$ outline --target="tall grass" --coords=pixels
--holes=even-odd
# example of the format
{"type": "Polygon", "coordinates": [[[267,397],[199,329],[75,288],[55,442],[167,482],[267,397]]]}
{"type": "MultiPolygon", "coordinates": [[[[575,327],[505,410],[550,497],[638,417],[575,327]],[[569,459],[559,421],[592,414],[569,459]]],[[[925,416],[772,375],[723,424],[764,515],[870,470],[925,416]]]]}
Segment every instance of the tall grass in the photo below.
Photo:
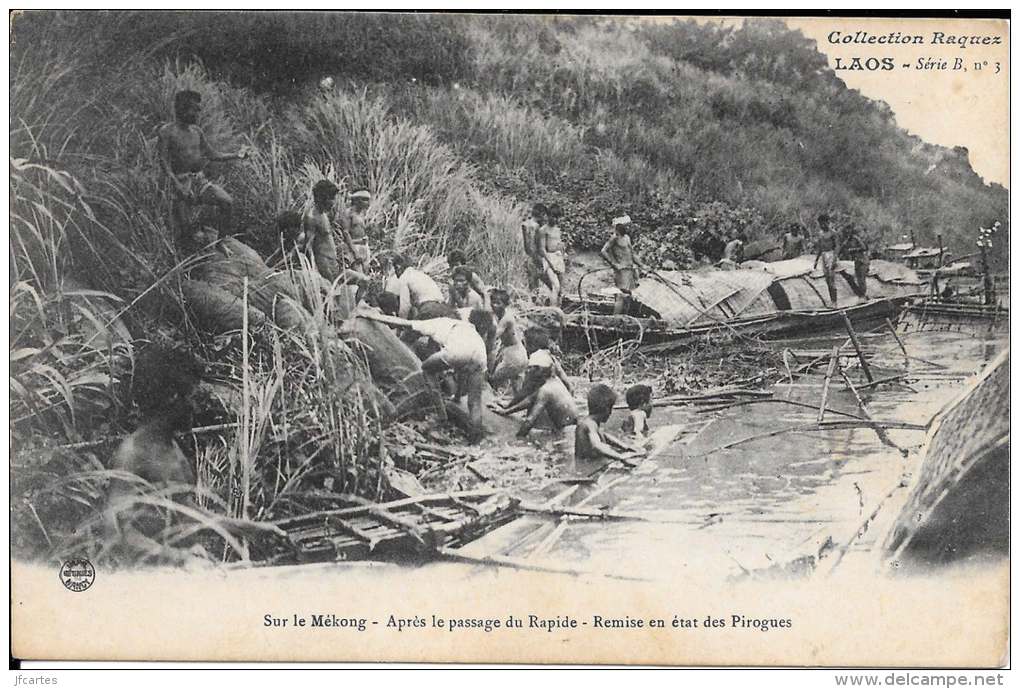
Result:
{"type": "Polygon", "coordinates": [[[464,237],[487,201],[474,191],[469,170],[425,128],[392,119],[367,100],[311,104],[310,111],[348,113],[341,126],[359,134],[347,146],[337,145],[327,121],[296,133],[256,95],[215,82],[199,64],[166,62],[138,66],[139,78],[111,88],[72,130],[64,127],[76,99],[31,99],[29,88],[48,64],[25,58],[15,76],[21,129],[16,131],[22,156],[12,159],[11,297],[12,341],[11,412],[18,469],[14,520],[28,537],[19,541],[20,554],[83,552],[120,561],[179,561],[197,545],[214,561],[249,556],[248,537],[237,534],[238,525],[360,498],[381,499],[388,489],[385,435],[387,404],[372,384],[366,367],[338,336],[331,303],[314,280],[302,286],[309,319],[299,332],[245,330],[240,340],[202,338],[185,319],[179,280],[188,267],[169,226],[170,195],[154,152],[156,128],[171,117],[173,92],[186,87],[203,94],[202,127],[214,147],[228,151],[243,143],[255,150],[249,163],[209,171],[235,195],[240,230],[273,246],[272,224],[277,211],[304,206],[314,181],[332,178],[343,189],[368,183],[376,194],[370,215],[383,230],[378,242],[424,255],[442,253],[454,231],[464,237]],[[104,498],[114,476],[106,466],[119,438],[135,425],[135,412],[126,394],[132,350],[124,321],[153,338],[184,343],[230,374],[218,376],[231,424],[216,432],[180,438],[194,460],[200,485],[175,494],[131,480],[129,494],[111,506],[104,498]],[[140,538],[111,542],[100,515],[111,508],[130,523],[154,512],[169,526],[140,538]],[[76,272],[90,285],[108,288],[113,294],[84,293],[112,304],[101,311],[61,286],[76,272]],[[67,447],[54,451],[54,438],[67,447]]]}
{"type": "Polygon", "coordinates": [[[527,211],[522,205],[483,195],[476,190],[471,190],[473,205],[478,209],[471,223],[471,230],[464,245],[465,252],[479,269],[490,284],[501,287],[525,287],[525,261],[520,228],[527,211]]]}
{"type": "Polygon", "coordinates": [[[419,253],[440,253],[445,251],[447,237],[464,233],[466,215],[470,211],[466,197],[471,184],[471,168],[464,163],[427,128],[392,116],[385,102],[362,91],[352,92],[341,91],[314,98],[293,115],[288,125],[298,150],[313,160],[328,161],[346,172],[348,186],[367,186],[374,194],[369,219],[393,228],[401,218],[425,228],[425,241],[419,248],[419,253]]]}
{"type": "Polygon", "coordinates": [[[555,179],[559,176],[574,174],[585,165],[586,151],[583,128],[534,107],[522,104],[509,94],[480,93],[468,87],[419,88],[395,94],[397,106],[408,116],[435,129],[445,141],[479,165],[491,166],[495,165],[543,180],[555,179]]]}

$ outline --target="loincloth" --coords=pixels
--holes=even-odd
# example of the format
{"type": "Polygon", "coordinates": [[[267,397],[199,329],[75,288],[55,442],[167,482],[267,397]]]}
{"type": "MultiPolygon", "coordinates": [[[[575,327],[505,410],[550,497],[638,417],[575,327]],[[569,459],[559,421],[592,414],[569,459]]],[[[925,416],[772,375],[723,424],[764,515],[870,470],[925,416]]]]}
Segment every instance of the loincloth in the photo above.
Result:
{"type": "Polygon", "coordinates": [[[195,204],[200,203],[204,194],[216,185],[207,178],[202,171],[197,172],[183,173],[175,175],[176,180],[184,189],[179,193],[179,197],[184,200],[195,204]]]}
{"type": "Polygon", "coordinates": [[[366,238],[356,239],[352,239],[352,245],[354,256],[354,262],[359,262],[366,266],[370,263],[371,255],[368,243],[367,236],[366,238]]]}
{"type": "Polygon", "coordinates": [[[549,268],[559,275],[563,275],[565,273],[566,269],[564,256],[562,251],[555,252],[547,252],[545,255],[545,262],[548,268],[549,268]]]}
{"type": "Polygon", "coordinates": [[[836,266],[836,255],[835,251],[830,250],[821,252],[821,259],[823,270],[826,276],[830,276],[834,274],[836,266]]]}
{"type": "Polygon", "coordinates": [[[638,281],[637,274],[634,268],[621,268],[614,271],[614,285],[622,292],[628,293],[638,286],[638,281]]]}

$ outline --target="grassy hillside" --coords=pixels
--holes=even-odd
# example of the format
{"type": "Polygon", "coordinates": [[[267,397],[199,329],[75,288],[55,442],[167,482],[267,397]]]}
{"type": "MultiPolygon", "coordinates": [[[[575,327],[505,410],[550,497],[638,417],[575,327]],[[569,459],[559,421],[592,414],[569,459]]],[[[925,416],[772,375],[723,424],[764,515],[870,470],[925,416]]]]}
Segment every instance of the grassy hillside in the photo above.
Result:
{"type": "MultiPolygon", "coordinates": [[[[958,253],[971,245],[975,227],[1005,218],[1006,191],[982,184],[966,162],[966,153],[930,146],[898,129],[888,107],[845,88],[812,42],[775,20],[754,20],[737,29],[679,21],[668,25],[581,18],[388,15],[97,13],[24,18],[15,32],[29,51],[37,33],[47,42],[83,33],[96,39],[75,49],[86,79],[104,78],[98,64],[124,65],[146,80],[169,59],[179,70],[198,60],[217,89],[259,100],[259,106],[242,114],[242,128],[224,128],[263,146],[269,133],[282,152],[300,165],[310,158],[330,159],[339,175],[382,188],[391,186],[380,171],[358,168],[372,145],[388,146],[399,157],[424,140],[444,147],[441,159],[420,155],[409,170],[460,169],[484,195],[521,203],[553,198],[566,206],[565,226],[578,246],[594,246],[605,232],[606,215],[624,210],[641,221],[651,253],[684,261],[718,234],[739,226],[758,236],[780,232],[790,221],[806,222],[823,209],[853,216],[878,242],[893,241],[911,230],[927,243],[939,232],[958,253]],[[312,84],[327,74],[340,84],[330,100],[317,100],[312,84]],[[370,141],[365,127],[388,127],[385,145],[370,141]],[[315,136],[334,137],[327,148],[316,148],[315,136]]],[[[434,198],[425,201],[421,222],[458,236],[477,215],[474,209],[457,214],[434,198]]],[[[392,200],[407,204],[422,191],[408,180],[392,200]]],[[[169,115],[158,107],[146,114],[148,127],[169,115]]],[[[450,189],[449,197],[464,198],[455,179],[437,183],[450,189]]]]}
{"type": "MultiPolygon", "coordinates": [[[[56,549],[103,500],[111,440],[135,426],[137,413],[127,391],[132,354],[142,342],[182,344],[207,365],[226,400],[205,404],[204,424],[237,422],[237,428],[197,439],[188,451],[197,464],[205,506],[239,518],[257,518],[272,510],[317,455],[331,457],[339,473],[334,490],[378,498],[388,438],[369,383],[351,393],[351,377],[326,360],[318,339],[289,341],[272,332],[226,341],[201,335],[184,310],[180,283],[189,265],[171,236],[169,183],[158,171],[154,140],[158,126],[171,118],[173,92],[188,87],[203,94],[202,127],[215,147],[230,150],[245,144],[254,152],[244,163],[215,165],[212,172],[235,197],[237,231],[263,252],[274,246],[273,218],[280,211],[305,205],[312,182],[326,176],[342,188],[369,186],[375,247],[404,251],[423,263],[455,246],[464,247],[490,283],[520,287],[525,273],[518,229],[528,204],[538,201],[561,203],[568,240],[578,249],[602,245],[611,215],[628,212],[642,227],[639,248],[650,262],[669,258],[684,265],[739,229],[761,238],[825,209],[855,220],[878,241],[893,241],[912,228],[923,242],[941,232],[958,254],[970,250],[977,225],[1006,220],[1006,191],[981,184],[961,152],[930,146],[899,131],[888,108],[845,89],[810,42],[773,21],[753,22],[738,30],[688,23],[655,26],[593,19],[467,16],[68,12],[24,14],[13,22],[11,53],[11,410],[18,469],[12,517],[30,552],[44,540],[56,549]],[[127,346],[112,317],[130,328],[136,347],[127,346]],[[317,84],[326,75],[336,86],[324,93],[317,84]],[[295,469],[291,457],[310,457],[295,469]]],[[[321,307],[315,314],[323,339],[333,328],[321,307]]]]}

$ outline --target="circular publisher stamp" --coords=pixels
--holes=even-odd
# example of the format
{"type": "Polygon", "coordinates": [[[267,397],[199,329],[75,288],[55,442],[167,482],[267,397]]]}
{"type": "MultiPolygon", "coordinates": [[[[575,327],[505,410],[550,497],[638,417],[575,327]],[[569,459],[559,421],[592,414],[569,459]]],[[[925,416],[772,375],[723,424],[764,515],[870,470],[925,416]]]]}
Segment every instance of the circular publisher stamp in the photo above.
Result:
{"type": "Polygon", "coordinates": [[[82,592],[91,587],[95,579],[95,568],[89,560],[84,558],[74,558],[68,560],[63,563],[60,569],[60,579],[64,586],[69,590],[75,592],[82,592]]]}

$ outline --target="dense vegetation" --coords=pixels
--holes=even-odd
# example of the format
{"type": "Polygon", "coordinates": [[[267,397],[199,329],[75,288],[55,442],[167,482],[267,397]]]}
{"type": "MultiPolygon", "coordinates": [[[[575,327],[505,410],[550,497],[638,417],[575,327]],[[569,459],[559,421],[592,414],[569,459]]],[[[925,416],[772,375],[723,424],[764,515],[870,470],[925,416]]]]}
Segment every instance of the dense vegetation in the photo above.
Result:
{"type": "Polygon", "coordinates": [[[170,232],[168,183],[156,170],[155,131],[171,117],[173,92],[186,86],[203,94],[202,127],[217,148],[252,147],[250,160],[213,169],[237,200],[235,219],[249,244],[265,251],[273,247],[272,222],[277,211],[304,206],[313,181],[328,176],[342,189],[365,184],[375,195],[368,217],[380,229],[375,246],[409,252],[422,262],[462,245],[492,283],[518,284],[524,274],[518,229],[527,204],[539,200],[562,204],[567,235],[577,249],[601,245],[610,215],[628,212],[643,230],[639,248],[650,258],[687,264],[737,230],[762,238],[826,209],[854,219],[881,244],[910,231],[927,243],[939,232],[958,254],[968,252],[975,227],[1006,219],[1006,190],[984,185],[968,166],[965,151],[933,147],[899,130],[889,109],[845,88],[810,41],[776,21],[760,20],[735,28],[689,22],[649,24],[588,18],[217,13],[28,13],[15,19],[11,51],[11,414],[19,464],[13,515],[27,541],[60,543],[101,500],[111,438],[133,427],[135,413],[124,387],[123,361],[133,356],[111,317],[116,314],[137,339],[186,344],[234,395],[203,422],[236,421],[238,428],[192,446],[208,505],[245,519],[263,517],[305,470],[281,459],[326,451],[342,469],[335,489],[377,498],[386,445],[371,395],[336,392],[337,374],[316,347],[283,343],[271,333],[229,343],[201,336],[183,310],[179,280],[188,266],[170,232]],[[337,85],[323,92],[318,81],[328,75],[337,85]]]}

